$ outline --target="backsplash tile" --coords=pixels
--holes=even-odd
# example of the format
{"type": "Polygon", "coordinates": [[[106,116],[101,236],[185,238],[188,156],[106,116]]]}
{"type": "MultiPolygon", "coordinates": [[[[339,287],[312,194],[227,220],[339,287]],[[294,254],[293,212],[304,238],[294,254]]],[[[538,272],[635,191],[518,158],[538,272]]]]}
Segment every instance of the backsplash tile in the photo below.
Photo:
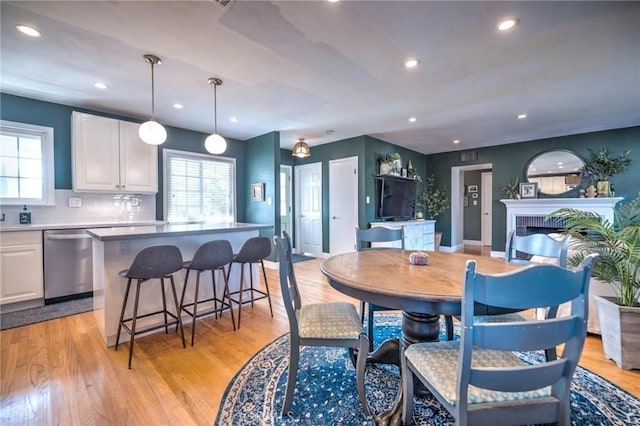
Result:
{"type": "MultiPolygon", "coordinates": [[[[31,223],[35,225],[42,224],[68,224],[88,222],[113,221],[140,221],[155,220],[155,194],[112,194],[90,193],[78,193],[71,190],[55,190],[55,206],[26,206],[31,213],[31,223]],[[69,198],[80,199],[81,207],[69,207],[69,198]]],[[[19,224],[19,213],[23,210],[23,206],[9,206],[1,205],[0,212],[5,214],[5,219],[1,224],[6,226],[19,224]]]]}

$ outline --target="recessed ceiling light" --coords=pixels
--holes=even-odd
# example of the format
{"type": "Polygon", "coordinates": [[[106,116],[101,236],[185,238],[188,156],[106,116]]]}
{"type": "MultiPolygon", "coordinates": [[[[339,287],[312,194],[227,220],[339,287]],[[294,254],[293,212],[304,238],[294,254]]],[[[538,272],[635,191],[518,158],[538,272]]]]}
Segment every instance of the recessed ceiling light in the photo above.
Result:
{"type": "Polygon", "coordinates": [[[94,82],[94,87],[101,90],[105,90],[108,89],[108,85],[102,82],[96,82],[95,84],[94,82]]]}
{"type": "Polygon", "coordinates": [[[520,114],[516,116],[516,118],[522,120],[527,118],[527,114],[520,114]]]}
{"type": "Polygon", "coordinates": [[[238,117],[233,116],[229,118],[230,121],[235,123],[236,121],[237,123],[239,121],[238,117]]]}
{"type": "Polygon", "coordinates": [[[173,106],[176,109],[182,109],[185,107],[180,103],[174,103],[173,106]]]}
{"type": "Polygon", "coordinates": [[[460,142],[460,140],[455,139],[457,140],[453,140],[453,144],[459,144],[460,142]]]}
{"type": "Polygon", "coordinates": [[[25,25],[17,25],[16,28],[21,32],[26,35],[33,37],[40,37],[41,33],[36,29],[32,27],[25,25]]]}
{"type": "Polygon", "coordinates": [[[499,31],[507,31],[511,29],[517,25],[518,23],[518,19],[516,18],[509,18],[500,22],[497,27],[499,31]]]}
{"type": "Polygon", "coordinates": [[[416,120],[416,117],[411,117],[407,120],[410,122],[416,122],[417,118],[416,120]]]}
{"type": "Polygon", "coordinates": [[[408,59],[405,63],[405,67],[408,68],[415,68],[419,64],[419,60],[414,58],[410,58],[412,59],[408,59]]]}
{"type": "Polygon", "coordinates": [[[335,3],[339,1],[340,0],[327,0],[331,3],[335,3]]]}

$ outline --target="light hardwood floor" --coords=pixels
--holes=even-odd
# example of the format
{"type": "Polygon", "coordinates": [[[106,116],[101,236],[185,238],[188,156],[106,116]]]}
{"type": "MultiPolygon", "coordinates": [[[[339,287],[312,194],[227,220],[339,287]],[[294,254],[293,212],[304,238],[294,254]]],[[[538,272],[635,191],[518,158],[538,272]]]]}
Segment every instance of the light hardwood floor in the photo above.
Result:
{"type": "MultiPolygon", "coordinates": [[[[272,295],[274,315],[271,319],[266,299],[257,302],[254,308],[243,308],[242,329],[233,333],[229,315],[217,320],[211,317],[200,320],[196,332],[196,346],[183,349],[177,334],[157,334],[137,338],[132,370],[127,369],[128,345],[122,346],[119,351],[105,347],[96,330],[93,313],[86,313],[0,332],[0,423],[10,425],[110,425],[118,424],[153,425],[211,425],[215,418],[220,400],[228,383],[240,368],[263,346],[288,331],[288,324],[280,296],[277,271],[267,270],[272,295]]],[[[599,337],[589,337],[581,361],[583,366],[605,377],[636,396],[640,396],[640,371],[623,371],[604,358],[599,337]]],[[[319,271],[320,259],[294,264],[304,303],[340,300],[352,300],[332,289],[319,271]]],[[[185,334],[190,333],[190,326],[185,326],[185,334]]]]}

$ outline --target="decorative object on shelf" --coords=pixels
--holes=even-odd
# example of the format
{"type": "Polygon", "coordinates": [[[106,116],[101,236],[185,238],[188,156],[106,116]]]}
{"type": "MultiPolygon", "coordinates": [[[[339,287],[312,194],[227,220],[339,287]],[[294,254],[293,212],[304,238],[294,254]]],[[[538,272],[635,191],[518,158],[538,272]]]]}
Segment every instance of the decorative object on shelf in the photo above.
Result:
{"type": "Polygon", "coordinates": [[[305,138],[299,138],[297,143],[294,146],[292,150],[292,156],[294,156],[298,158],[305,158],[310,156],[310,149],[309,145],[305,142],[305,138]]]}
{"type": "Polygon", "coordinates": [[[154,96],[154,66],[161,64],[161,60],[157,56],[150,54],[146,54],[142,57],[151,64],[151,118],[147,121],[141,124],[138,130],[138,133],[140,137],[145,143],[153,145],[159,145],[165,142],[167,138],[167,133],[165,128],[155,120],[155,110],[154,105],[155,101],[154,96]]]}
{"type": "MultiPolygon", "coordinates": [[[[425,179],[424,186],[424,190],[420,196],[417,205],[419,206],[423,206],[428,219],[434,220],[449,208],[447,190],[446,186],[436,187],[435,175],[430,175],[425,179]]],[[[442,232],[435,232],[435,250],[438,252],[442,236],[442,232]]]]}
{"type": "Polygon", "coordinates": [[[251,186],[251,200],[254,201],[264,201],[265,197],[265,193],[264,191],[265,187],[265,183],[253,183],[251,186]]]}
{"type": "Polygon", "coordinates": [[[401,157],[399,153],[395,152],[395,153],[388,155],[388,160],[391,164],[391,174],[392,174],[401,175],[402,163],[401,157]]]}
{"type": "Polygon", "coordinates": [[[391,173],[391,168],[392,166],[390,162],[385,159],[387,158],[382,158],[384,159],[380,159],[380,163],[379,172],[382,175],[386,175],[391,173]]]}
{"type": "Polygon", "coordinates": [[[213,86],[214,90],[214,132],[206,138],[204,143],[206,151],[212,154],[221,154],[225,152],[227,148],[227,142],[222,136],[218,134],[217,129],[217,87],[222,85],[223,81],[220,79],[211,77],[208,80],[209,85],[213,86]]]}
{"type": "Polygon", "coordinates": [[[521,182],[519,185],[519,194],[521,198],[537,198],[537,194],[538,184],[534,182],[521,182]]]}
{"type": "Polygon", "coordinates": [[[640,350],[640,276],[637,272],[640,268],[640,195],[634,200],[628,203],[621,203],[615,209],[615,219],[613,224],[596,213],[576,209],[564,208],[550,214],[547,218],[557,218],[565,222],[564,232],[571,234],[571,248],[576,250],[576,254],[569,257],[568,262],[573,266],[578,265],[589,253],[598,253],[600,257],[593,270],[593,277],[616,286],[617,298],[594,296],[598,304],[598,311],[605,353],[608,358],[612,359],[623,369],[640,368],[640,359],[637,355],[640,350]]]}
{"type": "Polygon", "coordinates": [[[477,193],[478,191],[478,185],[468,185],[467,192],[470,193],[477,193]]]}
{"type": "Polygon", "coordinates": [[[31,224],[31,214],[28,210],[26,205],[24,205],[23,209],[19,214],[19,223],[22,224],[31,224]]]}
{"type": "Polygon", "coordinates": [[[612,156],[609,152],[607,148],[603,148],[597,152],[591,152],[591,158],[581,170],[582,175],[590,177],[591,184],[597,178],[597,194],[601,197],[611,197],[610,183],[609,178],[616,174],[620,173],[627,169],[631,164],[631,160],[629,157],[630,149],[616,157],[612,156]]]}
{"type": "Polygon", "coordinates": [[[507,181],[507,183],[501,188],[504,193],[505,191],[505,193],[509,199],[520,199],[519,186],[519,179],[520,178],[516,177],[511,181],[507,181]]]}
{"type": "Polygon", "coordinates": [[[596,187],[592,184],[589,184],[586,189],[585,192],[586,197],[588,198],[592,198],[596,197],[597,193],[596,187]]]}

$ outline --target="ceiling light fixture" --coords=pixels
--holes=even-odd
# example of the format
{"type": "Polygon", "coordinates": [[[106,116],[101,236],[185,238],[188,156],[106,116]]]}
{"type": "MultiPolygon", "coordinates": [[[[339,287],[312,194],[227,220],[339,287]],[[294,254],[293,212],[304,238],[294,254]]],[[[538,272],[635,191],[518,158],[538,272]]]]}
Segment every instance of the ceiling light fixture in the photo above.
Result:
{"type": "Polygon", "coordinates": [[[225,139],[217,133],[217,87],[223,84],[223,80],[216,78],[209,78],[208,82],[214,89],[214,132],[205,139],[205,148],[209,153],[214,154],[221,154],[225,152],[227,147],[227,143],[225,139]]]}
{"type": "Polygon", "coordinates": [[[511,29],[516,26],[519,22],[517,18],[509,18],[500,22],[497,27],[499,31],[507,31],[511,29]]]}
{"type": "Polygon", "coordinates": [[[408,68],[415,68],[419,64],[419,60],[414,58],[410,59],[408,59],[405,63],[405,67],[408,68]]]}
{"type": "Polygon", "coordinates": [[[174,103],[173,106],[176,109],[182,109],[185,107],[180,103],[174,103]]]}
{"type": "Polygon", "coordinates": [[[292,150],[292,156],[294,156],[300,158],[305,158],[310,156],[311,155],[310,151],[310,147],[308,145],[305,141],[305,138],[299,138],[297,143],[294,146],[292,150]]]}
{"type": "Polygon", "coordinates": [[[167,133],[165,128],[155,120],[154,100],[154,66],[157,64],[161,64],[161,60],[156,55],[147,54],[142,57],[151,64],[151,119],[141,124],[138,130],[139,136],[145,143],[153,145],[159,145],[165,142],[167,138],[167,133]]]}
{"type": "Polygon", "coordinates": [[[415,122],[417,121],[416,117],[411,117],[407,120],[410,122],[415,122]]]}
{"type": "Polygon", "coordinates": [[[455,139],[457,140],[453,140],[453,144],[459,144],[460,142],[460,140],[455,139]]]}
{"type": "Polygon", "coordinates": [[[30,26],[24,25],[17,25],[16,27],[18,31],[22,32],[22,33],[31,37],[40,37],[41,33],[36,29],[30,26]]]}
{"type": "Polygon", "coordinates": [[[239,122],[239,118],[234,116],[233,116],[229,118],[230,121],[235,123],[238,122],[239,122]]]}
{"type": "Polygon", "coordinates": [[[520,114],[515,118],[522,120],[527,118],[527,114],[520,114]]]}
{"type": "Polygon", "coordinates": [[[108,89],[108,85],[107,85],[104,83],[100,82],[96,82],[95,84],[94,82],[94,87],[101,90],[105,90],[108,89]]]}

